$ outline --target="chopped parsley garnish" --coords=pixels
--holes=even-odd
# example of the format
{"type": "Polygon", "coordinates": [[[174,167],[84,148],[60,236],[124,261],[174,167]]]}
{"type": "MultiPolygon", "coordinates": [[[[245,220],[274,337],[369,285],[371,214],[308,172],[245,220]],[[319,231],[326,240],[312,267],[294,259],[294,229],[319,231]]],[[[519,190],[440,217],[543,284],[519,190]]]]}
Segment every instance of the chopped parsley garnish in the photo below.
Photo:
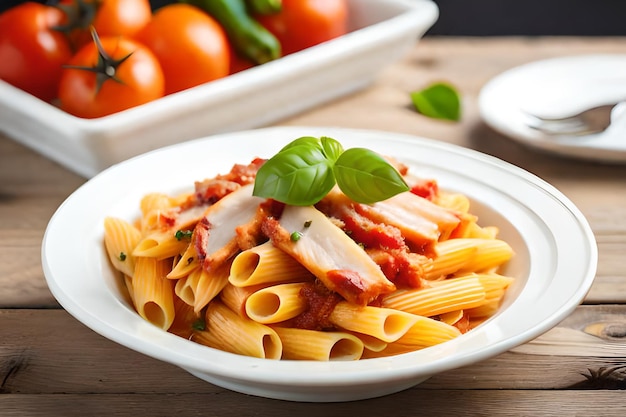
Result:
{"type": "Polygon", "coordinates": [[[183,239],[190,239],[192,235],[193,231],[189,230],[177,230],[175,234],[175,238],[179,241],[183,239]]]}
{"type": "Polygon", "coordinates": [[[192,328],[195,330],[205,330],[206,326],[204,319],[199,319],[192,323],[192,328]]]}

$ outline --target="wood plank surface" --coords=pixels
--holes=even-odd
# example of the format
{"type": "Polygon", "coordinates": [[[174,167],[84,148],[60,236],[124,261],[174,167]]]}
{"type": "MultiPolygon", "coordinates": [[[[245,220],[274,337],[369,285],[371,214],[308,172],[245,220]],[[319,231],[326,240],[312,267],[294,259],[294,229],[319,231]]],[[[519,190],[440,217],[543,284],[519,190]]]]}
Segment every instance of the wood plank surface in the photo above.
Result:
{"type": "MultiPolygon", "coordinates": [[[[82,325],[63,310],[13,309],[0,311],[0,393],[42,394],[65,393],[126,393],[214,392],[221,390],[188,374],[174,366],[165,364],[106,339],[82,325]]],[[[580,306],[570,318],[537,339],[494,358],[435,376],[420,385],[420,389],[521,389],[525,390],[615,387],[626,390],[626,338],[625,325],[626,305],[609,306],[580,306]],[[590,334],[586,328],[600,323],[613,334],[607,337],[590,334]],[[592,378],[603,369],[607,370],[605,374],[592,378]]]]}
{"type": "Polygon", "coordinates": [[[491,416],[528,415],[532,414],[515,414],[511,411],[563,416],[586,415],[616,416],[625,409],[622,400],[626,386],[626,338],[624,333],[609,340],[586,333],[581,328],[600,322],[611,323],[624,318],[626,306],[583,306],[559,326],[532,342],[488,360],[438,375],[411,389],[381,398],[332,406],[328,404],[298,404],[254,397],[232,392],[200,380],[175,366],[161,362],[107,340],[79,323],[63,310],[0,310],[0,407],[2,416],[26,415],[79,415],[84,410],[89,410],[90,415],[106,415],[114,410],[117,415],[133,415],[144,407],[150,410],[150,415],[165,415],[183,410],[185,415],[199,415],[210,403],[220,402],[219,415],[269,415],[262,412],[276,405],[286,417],[290,411],[303,416],[322,414],[338,415],[342,412],[365,412],[375,406],[377,410],[398,407],[399,415],[415,415],[412,410],[419,409],[422,415],[449,415],[473,408],[477,415],[491,416]],[[591,391],[599,394],[589,398],[591,391]]]}
{"type": "Polygon", "coordinates": [[[421,390],[410,390],[400,394],[357,402],[333,403],[298,403],[250,397],[226,391],[213,393],[169,394],[86,394],[4,395],[0,399],[3,417],[44,417],[57,416],[70,417],[131,416],[170,417],[174,416],[263,417],[287,416],[292,417],[343,417],[353,415],[378,417],[453,416],[488,417],[579,417],[583,416],[606,417],[624,417],[624,408],[622,404],[624,393],[617,391],[579,391],[443,390],[439,391],[421,390]]]}

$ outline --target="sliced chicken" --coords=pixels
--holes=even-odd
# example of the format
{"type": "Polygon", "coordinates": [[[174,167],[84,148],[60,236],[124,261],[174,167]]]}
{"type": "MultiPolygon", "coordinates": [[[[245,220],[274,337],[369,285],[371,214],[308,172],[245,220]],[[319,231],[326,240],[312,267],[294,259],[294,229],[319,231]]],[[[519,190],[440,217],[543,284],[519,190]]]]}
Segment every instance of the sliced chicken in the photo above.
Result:
{"type": "Polygon", "coordinates": [[[277,247],[290,254],[314,274],[327,288],[338,293],[348,301],[361,305],[366,305],[380,295],[388,293],[395,289],[395,285],[387,279],[379,267],[367,254],[360,245],[355,242],[339,228],[324,214],[312,206],[285,206],[280,218],[269,217],[263,222],[262,230],[277,247]]]}

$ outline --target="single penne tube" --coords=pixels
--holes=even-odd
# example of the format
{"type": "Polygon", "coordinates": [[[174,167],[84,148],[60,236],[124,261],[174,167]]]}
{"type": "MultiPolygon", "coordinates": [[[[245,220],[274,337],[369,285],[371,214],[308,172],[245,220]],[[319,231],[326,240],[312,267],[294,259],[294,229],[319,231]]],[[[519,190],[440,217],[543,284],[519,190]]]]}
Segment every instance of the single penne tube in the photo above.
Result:
{"type": "Polygon", "coordinates": [[[124,274],[124,283],[127,290],[128,299],[129,298],[133,305],[135,305],[134,297],[134,293],[132,283],[132,277],[128,275],[124,274]]]}
{"type": "Polygon", "coordinates": [[[485,275],[478,275],[478,277],[486,291],[486,299],[481,305],[471,309],[466,310],[466,312],[471,318],[484,317],[489,317],[495,314],[499,309],[507,289],[513,281],[513,278],[496,274],[489,274],[485,275]]]}
{"type": "Polygon", "coordinates": [[[275,330],[268,326],[243,317],[231,310],[219,300],[214,300],[208,305],[205,317],[206,331],[195,331],[190,340],[218,349],[237,354],[261,358],[274,359],[281,359],[283,348],[281,340],[275,330]]]}
{"type": "Polygon", "coordinates": [[[363,342],[357,337],[349,333],[343,332],[328,332],[293,328],[273,327],[280,338],[283,346],[283,359],[298,360],[339,361],[358,360],[362,355],[364,348],[363,342]]]}
{"type": "Polygon", "coordinates": [[[463,318],[464,314],[464,310],[455,310],[457,311],[453,311],[445,313],[439,315],[439,320],[446,323],[450,325],[453,325],[463,318]]]}
{"type": "Polygon", "coordinates": [[[347,332],[352,334],[360,339],[363,343],[365,351],[378,352],[382,351],[387,347],[388,343],[383,341],[378,338],[366,334],[355,332],[347,332]]]}
{"type": "Polygon", "coordinates": [[[439,191],[438,195],[436,197],[433,201],[436,205],[461,213],[468,213],[470,209],[470,202],[468,197],[464,194],[447,192],[443,191],[439,191]]]}
{"type": "Polygon", "coordinates": [[[403,335],[419,318],[413,314],[393,309],[370,306],[359,306],[343,301],[336,305],[329,317],[329,321],[340,328],[369,335],[377,338],[385,342],[391,342],[395,341],[403,335]]]}
{"type": "Polygon", "coordinates": [[[262,244],[241,252],[234,259],[231,267],[229,281],[236,286],[245,286],[269,283],[292,281],[301,281],[313,279],[313,274],[309,271],[291,256],[273,245],[270,240],[262,244]]]}
{"type": "Polygon", "coordinates": [[[175,230],[167,229],[153,232],[148,235],[143,237],[133,251],[133,255],[137,257],[152,257],[158,259],[163,259],[173,257],[181,254],[186,250],[189,243],[186,239],[180,239],[176,238],[175,230]]]}
{"type": "Polygon", "coordinates": [[[141,216],[140,223],[141,231],[146,234],[157,229],[161,226],[161,216],[172,208],[172,204],[171,199],[168,195],[163,193],[154,192],[143,195],[139,205],[142,214],[141,216]]]}
{"type": "Polygon", "coordinates": [[[490,292],[494,291],[501,294],[501,290],[503,290],[507,288],[514,282],[514,278],[507,276],[494,273],[488,274],[479,274],[475,275],[479,279],[489,297],[490,292]]]}
{"type": "Polygon", "coordinates": [[[141,199],[139,205],[141,212],[144,217],[151,213],[155,213],[160,211],[164,211],[173,207],[174,207],[173,200],[169,195],[163,193],[157,192],[152,192],[144,195],[141,199]]]}
{"type": "Polygon", "coordinates": [[[486,292],[478,277],[472,276],[467,277],[446,279],[438,282],[427,288],[413,289],[401,289],[382,298],[382,307],[390,308],[408,312],[416,315],[425,316],[433,316],[457,310],[461,310],[476,307],[482,304],[486,297],[486,292]]]}
{"type": "Polygon", "coordinates": [[[195,302],[195,296],[197,284],[199,280],[201,273],[201,269],[197,269],[185,277],[175,280],[174,291],[178,298],[179,298],[187,304],[193,306],[195,302]]]}
{"type": "Polygon", "coordinates": [[[193,270],[201,268],[201,264],[198,258],[197,252],[193,243],[188,243],[188,244],[184,252],[179,256],[175,257],[175,261],[171,271],[167,275],[168,278],[176,279],[181,278],[190,274],[193,270]]]}
{"type": "Polygon", "coordinates": [[[265,287],[265,285],[261,285],[244,287],[237,287],[227,282],[220,294],[220,300],[233,311],[242,316],[248,318],[246,311],[246,302],[249,296],[255,292],[265,287]]]}
{"type": "Polygon", "coordinates": [[[479,318],[490,317],[497,313],[500,307],[501,303],[501,297],[493,297],[485,300],[485,302],[479,306],[471,309],[465,310],[471,319],[479,318]]]}
{"type": "Polygon", "coordinates": [[[460,330],[453,326],[444,322],[426,317],[419,317],[416,323],[399,339],[395,343],[390,343],[383,352],[390,353],[398,353],[417,350],[437,345],[441,343],[449,341],[461,335],[460,330]]]}
{"type": "Polygon", "coordinates": [[[245,309],[247,316],[256,321],[264,324],[277,323],[290,319],[305,311],[308,305],[306,300],[300,296],[300,292],[305,283],[288,283],[273,285],[256,291],[247,297],[245,304],[245,309]]]}
{"type": "Polygon", "coordinates": [[[174,301],[175,313],[174,320],[168,331],[181,337],[188,339],[192,334],[194,330],[204,328],[204,320],[201,314],[194,311],[193,307],[178,297],[174,297],[174,301]]]}
{"type": "Polygon", "coordinates": [[[134,226],[122,219],[111,217],[107,217],[104,221],[104,241],[106,250],[109,258],[114,268],[126,275],[131,276],[134,274],[135,262],[135,258],[132,253],[134,249],[141,240],[141,232],[134,226]]]}
{"type": "Polygon", "coordinates": [[[481,226],[475,223],[468,227],[463,237],[467,238],[488,239],[496,239],[499,232],[499,228],[492,226],[481,226]]]}
{"type": "Polygon", "coordinates": [[[165,330],[167,330],[173,322],[175,313],[174,308],[174,296],[173,281],[166,278],[169,266],[167,262],[165,261],[147,257],[136,257],[135,273],[132,278],[133,298],[137,312],[146,320],[165,330]]]}
{"type": "Polygon", "coordinates": [[[467,272],[479,272],[492,270],[508,262],[514,254],[512,249],[508,243],[499,239],[473,239],[475,242],[477,250],[472,257],[458,272],[459,274],[467,272]]]}
{"type": "Polygon", "coordinates": [[[142,232],[148,233],[164,226],[173,227],[177,229],[186,229],[192,227],[202,215],[206,207],[188,204],[189,200],[193,198],[193,193],[185,193],[175,196],[154,192],[145,195],[140,202],[140,209],[142,213],[140,222],[142,232]]]}
{"type": "Polygon", "coordinates": [[[471,258],[476,252],[477,248],[473,239],[452,239],[440,242],[435,247],[436,256],[424,265],[424,278],[430,280],[444,278],[460,270],[464,265],[468,263],[471,258]]]}
{"type": "Polygon", "coordinates": [[[228,285],[228,280],[230,264],[226,263],[215,269],[209,270],[201,268],[198,273],[200,276],[195,287],[194,298],[194,311],[198,313],[205,307],[215,298],[219,295],[222,290],[228,285]]]}

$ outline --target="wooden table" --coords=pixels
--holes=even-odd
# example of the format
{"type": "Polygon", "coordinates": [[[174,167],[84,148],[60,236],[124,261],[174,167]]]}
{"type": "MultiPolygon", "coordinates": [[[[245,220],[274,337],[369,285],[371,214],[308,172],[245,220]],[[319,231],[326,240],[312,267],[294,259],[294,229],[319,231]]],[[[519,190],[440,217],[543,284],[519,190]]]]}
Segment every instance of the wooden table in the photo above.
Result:
{"type": "Polygon", "coordinates": [[[599,245],[599,265],[596,280],[583,305],[561,324],[538,339],[484,362],[438,375],[412,389],[388,397],[349,403],[327,404],[292,403],[242,395],[205,383],[180,369],[129,350],[94,333],[61,309],[47,288],[41,268],[40,245],[47,222],[59,204],[85,180],[0,134],[0,416],[191,415],[241,416],[387,415],[569,416],[626,416],[626,252],[626,165],[605,165],[562,158],[532,151],[492,131],[480,121],[476,100],[481,87],[491,78],[504,70],[530,61],[568,54],[611,52],[626,53],[625,38],[496,38],[492,39],[454,38],[426,38],[400,62],[386,69],[370,88],[279,123],[283,125],[330,125],[388,130],[429,137],[483,151],[526,169],[553,184],[580,208],[591,224],[599,245]],[[454,83],[463,95],[463,120],[458,124],[427,119],[410,110],[408,93],[440,79],[454,83]],[[592,336],[583,330],[588,324],[599,323],[604,332],[592,336]]]}

